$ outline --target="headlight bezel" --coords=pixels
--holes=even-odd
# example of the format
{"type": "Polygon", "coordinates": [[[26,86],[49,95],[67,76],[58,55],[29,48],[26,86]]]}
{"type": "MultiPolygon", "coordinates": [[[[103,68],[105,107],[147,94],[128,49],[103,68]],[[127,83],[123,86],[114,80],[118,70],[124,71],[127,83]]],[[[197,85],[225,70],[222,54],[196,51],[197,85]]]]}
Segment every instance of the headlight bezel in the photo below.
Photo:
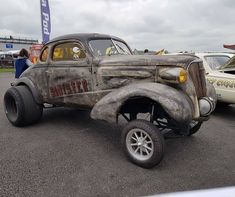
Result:
{"type": "Polygon", "coordinates": [[[159,72],[159,76],[162,80],[172,83],[176,83],[181,84],[185,83],[188,79],[188,73],[186,69],[180,67],[172,68],[167,67],[169,68],[160,69],[159,72]]]}

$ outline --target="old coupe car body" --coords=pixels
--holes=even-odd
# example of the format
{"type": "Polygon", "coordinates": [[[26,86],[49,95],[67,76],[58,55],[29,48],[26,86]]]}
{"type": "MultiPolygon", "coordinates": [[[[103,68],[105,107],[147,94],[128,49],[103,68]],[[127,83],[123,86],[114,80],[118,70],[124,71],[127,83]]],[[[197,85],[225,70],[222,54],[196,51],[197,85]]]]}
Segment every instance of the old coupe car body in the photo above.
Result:
{"type": "Polygon", "coordinates": [[[226,104],[235,104],[235,66],[234,61],[228,61],[235,55],[232,53],[195,53],[196,56],[203,60],[203,64],[205,68],[207,80],[214,86],[216,91],[218,102],[220,102],[226,104]]]}
{"type": "Polygon", "coordinates": [[[6,93],[4,99],[6,115],[13,125],[22,126],[34,123],[41,118],[43,104],[47,103],[57,106],[69,106],[90,109],[92,118],[112,122],[118,122],[120,115],[129,122],[122,132],[122,142],[124,151],[132,162],[147,168],[152,167],[161,161],[164,151],[164,143],[162,135],[166,131],[172,130],[178,135],[193,135],[200,127],[202,122],[206,120],[214,109],[216,99],[214,88],[206,82],[202,60],[192,56],[167,56],[133,55],[128,45],[122,39],[112,36],[100,34],[73,34],[56,38],[47,43],[42,49],[38,63],[25,71],[16,82],[6,93]],[[143,120],[142,114],[147,114],[143,120]],[[28,98],[23,101],[22,97],[28,98]]]}

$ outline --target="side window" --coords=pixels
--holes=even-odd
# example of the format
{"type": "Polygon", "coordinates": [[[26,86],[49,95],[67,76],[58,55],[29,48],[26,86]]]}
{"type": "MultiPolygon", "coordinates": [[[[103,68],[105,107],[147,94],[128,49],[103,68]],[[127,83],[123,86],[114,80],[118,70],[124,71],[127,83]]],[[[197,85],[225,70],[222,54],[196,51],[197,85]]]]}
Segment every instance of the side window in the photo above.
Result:
{"type": "Polygon", "coordinates": [[[72,42],[66,42],[68,43],[64,43],[56,45],[53,50],[52,59],[54,61],[76,61],[80,59],[82,59],[86,57],[86,55],[80,44],[72,42]]]}
{"type": "Polygon", "coordinates": [[[41,63],[42,62],[46,62],[48,55],[48,47],[46,47],[42,52],[40,58],[41,63]]]}

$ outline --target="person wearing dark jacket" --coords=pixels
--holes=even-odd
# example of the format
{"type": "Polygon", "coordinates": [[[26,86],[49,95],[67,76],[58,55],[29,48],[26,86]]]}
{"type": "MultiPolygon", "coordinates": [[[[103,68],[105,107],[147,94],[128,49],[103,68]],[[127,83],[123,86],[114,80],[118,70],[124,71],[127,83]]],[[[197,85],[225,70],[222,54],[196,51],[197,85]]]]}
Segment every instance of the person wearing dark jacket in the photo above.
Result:
{"type": "Polygon", "coordinates": [[[20,50],[18,58],[15,62],[15,68],[16,72],[15,73],[15,77],[16,79],[19,78],[19,77],[26,69],[32,65],[34,64],[27,58],[29,58],[29,54],[27,50],[23,48],[23,49],[20,50]]]}

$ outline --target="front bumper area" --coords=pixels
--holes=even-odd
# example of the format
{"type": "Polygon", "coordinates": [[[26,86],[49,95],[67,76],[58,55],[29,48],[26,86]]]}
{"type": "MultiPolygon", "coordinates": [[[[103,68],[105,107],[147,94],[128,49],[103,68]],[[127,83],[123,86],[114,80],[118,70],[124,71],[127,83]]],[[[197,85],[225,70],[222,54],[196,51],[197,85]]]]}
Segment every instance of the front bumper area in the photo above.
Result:
{"type": "Polygon", "coordinates": [[[200,116],[204,117],[208,116],[214,111],[216,104],[216,100],[211,97],[204,97],[199,100],[199,104],[200,116]]]}

